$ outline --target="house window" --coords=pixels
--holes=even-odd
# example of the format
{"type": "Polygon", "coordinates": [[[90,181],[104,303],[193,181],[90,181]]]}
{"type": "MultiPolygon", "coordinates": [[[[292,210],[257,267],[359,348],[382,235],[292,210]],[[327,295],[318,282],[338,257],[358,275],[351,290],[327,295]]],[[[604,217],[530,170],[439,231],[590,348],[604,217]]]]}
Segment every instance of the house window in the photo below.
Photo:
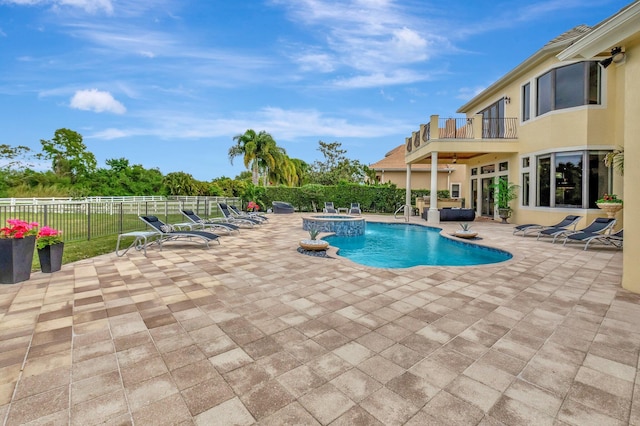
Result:
{"type": "MultiPolygon", "coordinates": [[[[581,208],[596,208],[596,201],[603,193],[611,191],[611,172],[604,164],[603,159],[607,152],[595,151],[575,151],[571,152],[561,152],[537,157],[537,193],[536,205],[544,207],[581,208]]],[[[529,173],[523,173],[523,206],[528,192],[524,187],[528,185],[529,173]]]]}
{"type": "Polygon", "coordinates": [[[555,153],[555,207],[571,207],[578,208],[582,207],[583,157],[583,152],[569,152],[565,153],[555,153]]]}
{"type": "Polygon", "coordinates": [[[530,166],[530,158],[528,157],[524,157],[522,160],[522,168],[529,168],[530,166]]]}
{"type": "Polygon", "coordinates": [[[595,61],[587,61],[556,68],[544,74],[537,79],[537,116],[542,115],[550,111],[586,105],[600,104],[600,69],[595,61]]]}
{"type": "Polygon", "coordinates": [[[596,201],[605,193],[610,193],[612,189],[611,169],[607,168],[604,162],[604,158],[607,152],[591,151],[588,154],[588,208],[596,208],[596,201]]]}
{"type": "Polygon", "coordinates": [[[530,103],[531,99],[530,88],[530,83],[526,83],[522,88],[522,121],[528,121],[530,118],[530,103]]]}
{"type": "Polygon", "coordinates": [[[482,166],[481,169],[481,174],[485,174],[494,173],[495,171],[495,164],[490,164],[492,165],[482,166]]]}
{"type": "Polygon", "coordinates": [[[451,198],[458,198],[460,197],[460,193],[461,185],[460,183],[451,183],[450,188],[450,194],[451,198]]]}
{"type": "Polygon", "coordinates": [[[477,175],[478,174],[478,170],[477,168],[473,168],[472,167],[471,172],[472,177],[473,175],[477,175]]]}
{"type": "Polygon", "coordinates": [[[508,162],[503,162],[499,163],[499,171],[507,171],[508,169],[508,162]]]}
{"type": "Polygon", "coordinates": [[[551,206],[551,156],[545,156],[543,157],[538,157],[537,172],[537,206],[547,207],[551,206]]]}
{"type": "Polygon", "coordinates": [[[531,173],[527,172],[522,174],[522,205],[525,206],[529,206],[530,192],[530,174],[531,173]]]}

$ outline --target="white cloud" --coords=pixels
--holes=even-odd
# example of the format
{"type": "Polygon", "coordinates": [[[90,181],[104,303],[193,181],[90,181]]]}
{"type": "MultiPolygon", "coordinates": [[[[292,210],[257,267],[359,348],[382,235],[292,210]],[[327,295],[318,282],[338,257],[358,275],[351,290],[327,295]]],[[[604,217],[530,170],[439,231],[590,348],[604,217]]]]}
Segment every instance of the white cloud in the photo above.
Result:
{"type": "Polygon", "coordinates": [[[476,96],[483,91],[486,87],[472,87],[474,88],[467,87],[463,87],[458,90],[458,94],[456,96],[457,99],[460,99],[464,101],[467,101],[471,99],[476,96]]]}
{"type": "Polygon", "coordinates": [[[238,133],[238,129],[254,128],[267,130],[278,139],[292,141],[307,137],[328,137],[343,138],[347,137],[370,138],[396,134],[412,126],[412,123],[394,120],[380,114],[373,114],[367,111],[361,111],[350,114],[349,118],[330,116],[315,109],[285,109],[277,107],[266,107],[256,111],[250,111],[223,118],[214,118],[199,116],[195,113],[187,113],[183,111],[165,110],[147,110],[137,118],[137,122],[146,124],[133,128],[109,128],[96,132],[86,137],[107,140],[129,137],[152,137],[160,139],[187,139],[191,138],[208,139],[215,137],[231,137],[238,133]]]}
{"type": "Polygon", "coordinates": [[[410,84],[422,81],[426,81],[431,79],[431,75],[424,73],[419,73],[409,70],[398,69],[389,73],[380,73],[364,74],[348,78],[340,78],[333,81],[334,86],[342,88],[360,88],[379,87],[391,85],[410,84]]]}
{"type": "Polygon", "coordinates": [[[321,53],[315,54],[304,54],[296,59],[300,66],[301,70],[306,71],[313,71],[326,73],[334,71],[335,68],[333,64],[334,60],[329,54],[321,53]]]}
{"type": "Polygon", "coordinates": [[[392,0],[352,0],[348,1],[320,0],[273,0],[277,4],[282,5],[289,10],[292,21],[311,27],[313,31],[323,35],[318,45],[311,47],[294,44],[293,48],[298,49],[302,52],[297,56],[302,71],[320,70],[324,72],[333,72],[342,69],[353,69],[349,77],[335,79],[336,86],[342,88],[372,87],[381,84],[402,84],[424,80],[424,77],[410,76],[403,68],[425,63],[434,53],[437,43],[441,48],[448,43],[440,33],[429,29],[429,23],[423,19],[418,21],[413,14],[400,3],[392,0]],[[324,64],[325,68],[312,67],[319,64],[324,64]]]}
{"type": "Polygon", "coordinates": [[[122,114],[126,112],[126,108],[108,92],[100,91],[96,89],[92,89],[88,90],[78,90],[71,99],[70,106],[75,109],[87,110],[97,112],[109,112],[117,114],[122,114]]]}
{"type": "Polygon", "coordinates": [[[41,4],[46,5],[50,5],[55,8],[66,6],[78,8],[82,9],[90,13],[95,13],[99,11],[103,11],[109,14],[113,13],[113,5],[111,0],[4,0],[5,3],[20,5],[37,5],[41,4]]]}

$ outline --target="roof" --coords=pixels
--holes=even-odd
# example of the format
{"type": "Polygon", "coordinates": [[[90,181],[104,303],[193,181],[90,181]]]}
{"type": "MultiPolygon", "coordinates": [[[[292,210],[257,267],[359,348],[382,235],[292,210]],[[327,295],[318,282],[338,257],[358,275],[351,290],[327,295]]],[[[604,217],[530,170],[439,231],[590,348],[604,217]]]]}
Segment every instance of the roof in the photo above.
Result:
{"type": "MultiPolygon", "coordinates": [[[[405,154],[405,145],[403,144],[386,153],[383,159],[370,165],[369,168],[376,170],[381,170],[392,171],[390,170],[406,171],[405,154]]],[[[431,164],[423,164],[417,163],[412,165],[411,172],[430,171],[431,169],[431,164]]],[[[442,167],[438,167],[443,170],[447,169],[448,165],[442,165],[442,167]]]]}
{"type": "Polygon", "coordinates": [[[545,43],[545,47],[549,47],[558,44],[566,44],[567,41],[572,41],[591,31],[593,29],[586,25],[578,25],[570,30],[563,33],[553,39],[546,44],[545,43]]]}
{"type": "Polygon", "coordinates": [[[579,25],[559,35],[547,43],[540,49],[528,58],[462,106],[456,111],[459,113],[465,113],[472,110],[486,98],[487,94],[506,86],[512,81],[539,63],[557,54],[590,32],[592,28],[586,25],[579,25]]]}

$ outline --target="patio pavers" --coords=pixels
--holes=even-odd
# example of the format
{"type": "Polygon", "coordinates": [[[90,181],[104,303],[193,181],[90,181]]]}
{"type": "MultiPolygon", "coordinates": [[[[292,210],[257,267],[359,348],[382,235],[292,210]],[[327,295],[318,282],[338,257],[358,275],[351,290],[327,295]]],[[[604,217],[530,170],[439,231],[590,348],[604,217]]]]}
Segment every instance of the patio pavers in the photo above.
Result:
{"type": "MultiPolygon", "coordinates": [[[[367,268],[336,256],[326,259],[297,253],[297,241],[307,237],[299,215],[270,215],[270,223],[222,239],[208,251],[193,243],[172,243],[148,249],[148,257],[134,250],[120,259],[113,253],[67,265],[54,274],[34,273],[28,282],[0,286],[0,423],[5,425],[34,424],[290,424],[410,424],[640,424],[640,389],[638,363],[640,348],[640,296],[621,289],[622,252],[616,249],[571,247],[511,235],[512,227],[491,222],[473,223],[484,244],[510,251],[514,259],[500,264],[468,267],[367,268]]],[[[364,215],[369,220],[394,221],[390,216],[364,215]]],[[[446,234],[455,231],[457,223],[441,223],[446,234]]]]}

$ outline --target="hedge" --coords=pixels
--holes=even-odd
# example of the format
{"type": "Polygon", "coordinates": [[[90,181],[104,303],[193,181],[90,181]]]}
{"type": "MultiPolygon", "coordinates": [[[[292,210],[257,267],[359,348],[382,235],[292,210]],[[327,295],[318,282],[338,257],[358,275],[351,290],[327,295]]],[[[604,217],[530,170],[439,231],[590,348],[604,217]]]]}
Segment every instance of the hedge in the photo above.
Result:
{"type": "MultiPolygon", "coordinates": [[[[265,208],[270,208],[273,201],[282,201],[290,203],[299,211],[303,212],[322,211],[325,202],[332,202],[337,207],[348,207],[354,202],[359,203],[363,212],[382,213],[393,213],[401,206],[405,204],[405,189],[385,185],[375,186],[370,185],[346,184],[327,186],[312,184],[299,187],[288,187],[280,186],[266,187],[261,199],[257,201],[265,208]]],[[[411,190],[411,201],[414,206],[416,197],[431,195],[429,189],[411,190]]],[[[449,190],[438,190],[438,198],[449,198],[449,190]]]]}

